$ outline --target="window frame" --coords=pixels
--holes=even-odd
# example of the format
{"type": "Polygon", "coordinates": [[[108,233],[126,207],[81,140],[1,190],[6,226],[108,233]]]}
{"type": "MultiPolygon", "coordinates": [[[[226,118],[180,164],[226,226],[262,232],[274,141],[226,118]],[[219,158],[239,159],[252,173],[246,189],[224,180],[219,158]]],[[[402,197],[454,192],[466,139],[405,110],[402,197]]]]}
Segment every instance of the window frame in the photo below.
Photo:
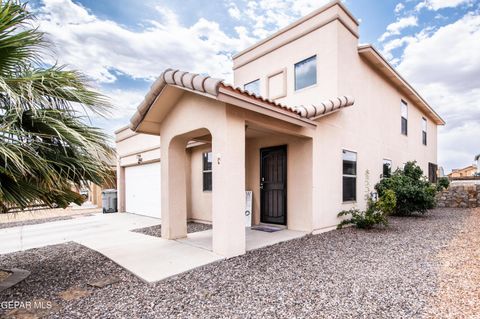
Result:
{"type": "Polygon", "coordinates": [[[389,159],[385,158],[383,159],[382,168],[382,178],[386,178],[390,177],[392,173],[393,161],[389,159]],[[389,169],[390,170],[387,176],[385,173],[385,166],[386,162],[388,162],[390,166],[389,169]]]}
{"type": "Polygon", "coordinates": [[[294,88],[294,92],[297,92],[306,89],[316,86],[318,82],[317,67],[317,54],[315,54],[295,63],[294,64],[294,88]],[[309,85],[301,88],[297,88],[297,65],[298,65],[311,59],[315,59],[315,83],[309,85]]]}
{"type": "Polygon", "coordinates": [[[258,94],[256,95],[261,95],[261,85],[260,78],[254,80],[244,84],[243,87],[244,91],[247,91],[251,93],[258,94]],[[247,86],[252,84],[256,82],[258,82],[258,92],[256,92],[249,90],[246,88],[247,86]]]}
{"type": "Polygon", "coordinates": [[[401,102],[401,134],[407,136],[408,136],[408,103],[402,99],[401,102]],[[403,111],[403,107],[405,107],[406,115],[407,116],[404,116],[403,111]],[[405,122],[405,131],[404,128],[404,120],[405,122]]]}
{"type": "Polygon", "coordinates": [[[357,170],[358,164],[358,153],[350,150],[342,149],[342,203],[353,203],[357,201],[357,178],[358,174],[357,170]],[[354,164],[355,174],[345,174],[344,167],[344,161],[345,163],[344,155],[347,153],[351,153],[355,155],[355,160],[354,164]],[[345,178],[354,178],[354,185],[353,198],[345,198],[345,189],[344,184],[345,178]]]}
{"type": "Polygon", "coordinates": [[[206,152],[202,152],[202,184],[203,192],[211,192],[213,189],[213,173],[212,175],[213,169],[213,156],[212,151],[208,151],[206,152]],[[210,183],[209,188],[207,184],[206,186],[205,176],[206,174],[210,175],[210,183]],[[210,169],[206,168],[206,162],[204,161],[207,161],[207,167],[208,165],[208,154],[211,154],[210,169]]]}
{"type": "Polygon", "coordinates": [[[428,123],[426,118],[424,117],[422,117],[422,144],[426,146],[428,145],[428,133],[427,135],[428,129],[428,123]]]}

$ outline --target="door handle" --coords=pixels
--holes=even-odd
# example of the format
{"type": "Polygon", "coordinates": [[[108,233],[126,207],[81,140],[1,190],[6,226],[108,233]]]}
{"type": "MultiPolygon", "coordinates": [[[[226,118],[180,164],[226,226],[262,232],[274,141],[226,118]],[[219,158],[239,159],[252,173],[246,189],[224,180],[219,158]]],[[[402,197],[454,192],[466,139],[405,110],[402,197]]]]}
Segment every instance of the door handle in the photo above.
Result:
{"type": "Polygon", "coordinates": [[[260,185],[260,189],[263,190],[263,182],[261,182],[260,185]]]}

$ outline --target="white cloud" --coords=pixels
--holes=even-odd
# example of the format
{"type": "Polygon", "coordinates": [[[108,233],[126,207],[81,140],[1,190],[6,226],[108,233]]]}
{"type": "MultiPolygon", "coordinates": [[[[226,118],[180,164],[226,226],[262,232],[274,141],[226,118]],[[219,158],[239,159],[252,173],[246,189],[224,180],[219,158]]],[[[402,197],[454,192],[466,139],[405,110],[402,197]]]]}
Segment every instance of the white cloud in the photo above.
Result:
{"type": "Polygon", "coordinates": [[[57,48],[57,55],[61,64],[65,63],[81,70],[100,83],[110,83],[116,81],[115,69],[134,78],[154,79],[167,67],[180,68],[194,72],[207,73],[217,77],[231,79],[231,66],[230,55],[246,47],[255,41],[242,28],[237,29],[237,37],[230,37],[220,29],[218,23],[201,18],[189,28],[181,25],[175,13],[165,7],[155,7],[160,14],[159,21],[149,21],[149,26],[141,31],[133,31],[115,22],[98,18],[80,5],[68,0],[44,0],[37,14],[40,29],[48,33],[57,48]]]}
{"type": "Polygon", "coordinates": [[[470,164],[474,155],[480,153],[480,19],[480,15],[467,14],[456,22],[442,27],[433,32],[427,32],[421,37],[416,37],[407,43],[401,62],[398,67],[399,71],[412,83],[438,112],[443,116],[447,123],[446,127],[442,128],[439,135],[439,163],[448,170],[470,164]]]}
{"type": "Polygon", "coordinates": [[[329,0],[261,0],[257,1],[249,0],[243,0],[238,3],[242,3],[244,7],[243,12],[244,22],[248,22],[252,29],[252,34],[259,39],[266,37],[278,29],[286,26],[295,20],[315,10],[331,1],[329,0]]]}
{"type": "Polygon", "coordinates": [[[405,5],[404,4],[400,2],[401,3],[398,3],[395,7],[394,11],[396,12],[394,13],[398,13],[402,11],[405,7],[405,5]]]}
{"type": "Polygon", "coordinates": [[[399,35],[401,31],[402,30],[408,27],[414,26],[418,26],[418,21],[416,16],[410,16],[406,17],[403,17],[392,23],[388,25],[386,29],[387,31],[384,33],[382,35],[378,40],[383,41],[387,38],[393,35],[399,35]]]}
{"type": "Polygon", "coordinates": [[[240,10],[234,2],[231,2],[229,5],[228,12],[231,17],[238,20],[241,18],[241,12],[240,10]]]}
{"type": "Polygon", "coordinates": [[[459,6],[459,5],[470,4],[472,3],[472,0],[424,0],[416,5],[415,10],[419,11],[424,8],[435,11],[446,8],[453,8],[459,6]]]}

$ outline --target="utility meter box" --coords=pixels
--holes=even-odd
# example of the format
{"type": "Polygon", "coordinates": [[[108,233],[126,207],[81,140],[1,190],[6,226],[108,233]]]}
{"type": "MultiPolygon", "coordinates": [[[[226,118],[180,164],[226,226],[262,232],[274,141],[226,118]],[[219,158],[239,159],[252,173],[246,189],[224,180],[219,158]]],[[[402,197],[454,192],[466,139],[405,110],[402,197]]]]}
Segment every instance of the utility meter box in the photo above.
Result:
{"type": "Polygon", "coordinates": [[[252,208],[253,192],[251,191],[247,191],[245,192],[246,196],[246,200],[245,215],[245,227],[251,227],[252,223],[252,208]]]}

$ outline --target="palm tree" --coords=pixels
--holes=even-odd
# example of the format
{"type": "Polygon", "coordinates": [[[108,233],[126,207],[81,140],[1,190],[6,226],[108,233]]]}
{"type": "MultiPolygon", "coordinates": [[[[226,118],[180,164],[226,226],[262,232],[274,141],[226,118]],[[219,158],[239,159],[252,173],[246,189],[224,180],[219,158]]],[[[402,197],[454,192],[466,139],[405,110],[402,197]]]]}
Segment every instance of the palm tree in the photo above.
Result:
{"type": "Polygon", "coordinates": [[[43,33],[32,25],[34,17],[27,9],[26,5],[13,0],[0,1],[0,212],[6,212],[12,208],[23,209],[33,205],[41,205],[65,207],[72,202],[82,203],[81,195],[73,191],[74,187],[82,187],[89,181],[100,185],[112,175],[107,161],[114,153],[108,142],[110,138],[99,129],[88,126],[84,112],[77,111],[85,108],[102,115],[108,114],[109,103],[103,96],[90,88],[87,78],[79,72],[68,70],[61,66],[46,66],[42,59],[50,46],[43,33]]]}

